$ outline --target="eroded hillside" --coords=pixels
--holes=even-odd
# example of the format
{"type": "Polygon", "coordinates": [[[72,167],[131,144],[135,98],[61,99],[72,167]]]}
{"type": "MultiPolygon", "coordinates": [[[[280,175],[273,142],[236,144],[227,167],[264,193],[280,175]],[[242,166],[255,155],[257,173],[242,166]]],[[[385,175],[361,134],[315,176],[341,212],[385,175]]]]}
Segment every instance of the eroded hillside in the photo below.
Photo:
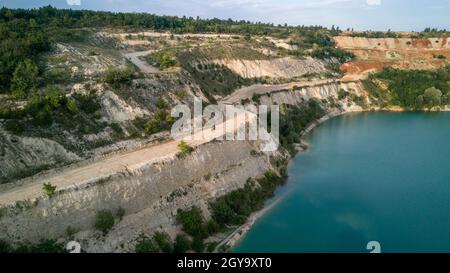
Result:
{"type": "Polygon", "coordinates": [[[385,66],[403,69],[434,69],[444,67],[449,64],[450,52],[450,40],[447,38],[371,38],[343,36],[338,36],[334,38],[338,47],[350,51],[355,54],[357,60],[342,65],[341,67],[346,73],[345,79],[352,80],[356,80],[362,77],[366,76],[370,73],[382,71],[385,66]]]}
{"type": "MultiPolygon", "coordinates": [[[[90,27],[89,21],[69,30],[68,38],[56,38],[31,59],[21,60],[14,69],[10,69],[10,86],[4,86],[0,95],[0,239],[18,247],[25,242],[36,244],[42,239],[50,239],[62,244],[72,239],[81,242],[84,250],[90,252],[173,252],[166,244],[154,247],[154,235],[167,241],[188,240],[191,246],[190,251],[224,251],[248,229],[248,219],[264,206],[264,202],[286,178],[286,167],[290,156],[307,147],[301,137],[318,124],[334,116],[355,111],[418,109],[448,110],[450,70],[446,68],[449,49],[447,39],[373,39],[336,36],[338,32],[319,27],[274,27],[270,25],[206,22],[204,27],[198,20],[169,18],[175,26],[160,27],[160,22],[152,27],[145,25],[155,21],[139,19],[140,29],[118,15],[96,14],[110,19],[117,15],[120,27],[90,27]],[[173,140],[169,133],[175,118],[169,114],[175,105],[184,104],[193,107],[194,97],[199,97],[205,105],[280,105],[280,149],[268,153],[262,152],[259,141],[226,141],[214,140],[190,141],[183,144],[173,140]],[[421,83],[403,84],[410,79],[419,79],[421,83]],[[403,69],[430,69],[426,72],[403,69]]],[[[94,17],[95,26],[101,23],[94,17]]]]}

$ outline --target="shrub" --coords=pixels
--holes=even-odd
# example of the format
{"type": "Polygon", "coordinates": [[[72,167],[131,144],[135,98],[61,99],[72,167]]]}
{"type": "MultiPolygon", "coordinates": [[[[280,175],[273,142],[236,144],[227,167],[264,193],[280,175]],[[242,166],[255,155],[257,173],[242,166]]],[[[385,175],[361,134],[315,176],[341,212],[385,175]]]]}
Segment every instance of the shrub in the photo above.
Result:
{"type": "Polygon", "coordinates": [[[109,68],[106,73],[106,74],[103,79],[103,81],[109,84],[114,88],[117,88],[121,86],[119,85],[131,83],[131,80],[132,82],[134,76],[134,72],[130,69],[129,68],[121,69],[109,68]]]}
{"type": "Polygon", "coordinates": [[[188,236],[182,235],[184,234],[180,234],[176,236],[174,246],[174,252],[177,253],[185,253],[190,249],[191,243],[187,237],[188,236]]]}
{"type": "Polygon", "coordinates": [[[123,220],[122,219],[125,215],[125,210],[121,207],[119,207],[116,212],[116,216],[119,220],[123,220]]]}
{"type": "Polygon", "coordinates": [[[45,104],[49,107],[53,109],[56,109],[60,107],[62,99],[62,95],[60,90],[56,87],[52,86],[47,86],[44,91],[45,97],[45,104]]]}
{"type": "Polygon", "coordinates": [[[168,68],[173,67],[178,65],[178,61],[175,58],[170,52],[164,51],[157,52],[159,53],[149,55],[147,58],[148,62],[152,64],[156,64],[159,68],[163,70],[168,68]]]}
{"type": "Polygon", "coordinates": [[[180,151],[179,155],[182,157],[184,157],[192,152],[194,149],[190,146],[184,141],[180,141],[177,146],[180,151]]]}
{"type": "Polygon", "coordinates": [[[348,96],[348,92],[343,89],[340,89],[338,92],[338,99],[340,100],[344,99],[348,96]]]}
{"type": "Polygon", "coordinates": [[[22,123],[18,120],[17,119],[14,119],[6,121],[5,125],[5,129],[10,132],[14,134],[19,134],[23,132],[24,130],[22,123]]]}
{"type": "Polygon", "coordinates": [[[202,238],[206,238],[208,234],[207,230],[204,224],[204,219],[200,208],[196,207],[193,207],[189,210],[183,210],[179,209],[176,218],[178,223],[182,225],[183,231],[190,235],[194,237],[202,238]]]}
{"type": "Polygon", "coordinates": [[[44,183],[43,185],[43,189],[47,196],[51,198],[53,197],[56,191],[56,189],[57,187],[52,185],[51,183],[44,183]]]}
{"type": "Polygon", "coordinates": [[[103,210],[98,212],[97,211],[95,226],[95,228],[101,231],[105,234],[113,227],[115,222],[114,219],[113,214],[108,210],[103,210]]]}
{"type": "Polygon", "coordinates": [[[153,241],[151,238],[148,238],[142,237],[135,247],[135,252],[138,253],[158,253],[159,251],[158,247],[153,241]]]}
{"type": "Polygon", "coordinates": [[[47,109],[43,109],[37,112],[32,121],[33,124],[37,126],[46,127],[48,127],[52,125],[53,124],[53,120],[51,112],[47,109]]]}
{"type": "Polygon", "coordinates": [[[25,246],[23,245],[14,252],[27,253],[64,253],[68,252],[65,249],[64,245],[58,243],[54,240],[41,240],[38,244],[30,245],[25,246]]]}
{"type": "Polygon", "coordinates": [[[77,114],[79,111],[77,104],[75,99],[69,99],[66,106],[69,112],[73,114],[77,114]]]}
{"type": "Polygon", "coordinates": [[[163,232],[155,232],[155,234],[153,236],[153,240],[158,246],[161,251],[165,253],[172,253],[173,251],[173,245],[170,237],[167,233],[163,232]]]}
{"type": "Polygon", "coordinates": [[[191,245],[192,250],[193,250],[198,253],[202,253],[204,250],[205,246],[203,242],[203,239],[199,237],[195,237],[193,238],[192,247],[191,245]]]}
{"type": "Polygon", "coordinates": [[[20,98],[26,97],[29,93],[36,90],[38,86],[37,83],[38,72],[38,68],[34,62],[28,59],[18,64],[13,74],[11,82],[11,89],[14,96],[20,98]]]}

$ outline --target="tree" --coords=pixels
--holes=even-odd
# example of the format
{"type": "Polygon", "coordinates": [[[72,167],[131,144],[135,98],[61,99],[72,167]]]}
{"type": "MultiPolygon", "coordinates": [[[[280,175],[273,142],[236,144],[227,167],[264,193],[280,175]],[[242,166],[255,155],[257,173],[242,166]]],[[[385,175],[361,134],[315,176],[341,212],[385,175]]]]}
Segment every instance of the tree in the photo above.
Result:
{"type": "Polygon", "coordinates": [[[184,234],[180,234],[176,236],[174,246],[174,252],[177,253],[186,253],[190,248],[191,243],[187,237],[188,236],[182,235],[184,234]]]}
{"type": "Polygon", "coordinates": [[[424,97],[423,95],[419,95],[416,100],[416,104],[418,108],[424,107],[423,106],[424,102],[424,97]]]}
{"type": "Polygon", "coordinates": [[[108,210],[102,210],[98,212],[97,211],[95,226],[95,228],[103,232],[103,234],[106,234],[114,225],[115,221],[112,213],[108,210]]]}
{"type": "Polygon", "coordinates": [[[51,108],[56,109],[61,106],[60,105],[62,98],[61,92],[57,87],[53,86],[47,86],[44,91],[45,95],[46,105],[50,107],[51,108]]]}
{"type": "Polygon", "coordinates": [[[56,189],[57,187],[52,185],[51,183],[44,183],[43,185],[43,189],[46,194],[49,198],[52,198],[54,195],[56,191],[56,189]]]}
{"type": "Polygon", "coordinates": [[[183,231],[190,235],[194,237],[206,238],[208,234],[207,230],[204,224],[204,219],[200,208],[196,207],[193,207],[189,210],[183,210],[179,209],[176,218],[178,223],[182,225],[183,231]]]}
{"type": "Polygon", "coordinates": [[[442,100],[442,92],[438,89],[434,87],[432,87],[427,89],[426,89],[424,93],[424,98],[427,105],[432,106],[440,105],[442,100]]]}
{"type": "Polygon", "coordinates": [[[143,237],[139,240],[139,241],[135,247],[135,252],[138,253],[158,253],[159,251],[158,247],[153,241],[151,238],[143,237]]]}
{"type": "Polygon", "coordinates": [[[134,72],[129,68],[121,69],[109,68],[106,73],[106,74],[103,79],[106,83],[110,84],[113,88],[117,88],[121,86],[119,85],[126,84],[130,84],[134,77],[134,72]]]}
{"type": "Polygon", "coordinates": [[[169,235],[165,232],[155,232],[155,234],[153,236],[153,240],[158,246],[160,250],[164,253],[172,253],[173,251],[173,247],[171,239],[169,235]]]}
{"type": "Polygon", "coordinates": [[[16,97],[21,98],[25,97],[33,91],[37,90],[38,85],[37,87],[38,67],[29,59],[19,63],[14,72],[11,82],[11,86],[12,94],[16,97]]]}
{"type": "Polygon", "coordinates": [[[442,100],[442,104],[446,105],[450,104],[450,92],[449,92],[445,95],[443,95],[442,100]]]}

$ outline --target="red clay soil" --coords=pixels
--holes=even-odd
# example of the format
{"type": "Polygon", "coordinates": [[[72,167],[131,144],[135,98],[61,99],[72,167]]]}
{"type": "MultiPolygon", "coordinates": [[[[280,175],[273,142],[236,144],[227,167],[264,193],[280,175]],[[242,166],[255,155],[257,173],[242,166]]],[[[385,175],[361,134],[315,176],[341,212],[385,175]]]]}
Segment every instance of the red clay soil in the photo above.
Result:
{"type": "Polygon", "coordinates": [[[381,71],[387,66],[393,63],[392,62],[370,61],[355,61],[353,62],[349,62],[341,65],[340,68],[343,71],[348,74],[358,74],[370,72],[376,72],[381,71]]]}
{"type": "Polygon", "coordinates": [[[339,40],[337,44],[341,44],[345,50],[349,50],[355,54],[357,60],[343,64],[340,68],[345,74],[344,79],[351,80],[365,78],[369,73],[382,71],[387,66],[403,69],[430,69],[442,67],[449,64],[450,56],[450,51],[448,48],[448,38],[436,39],[439,44],[433,45],[434,39],[410,39],[410,44],[407,44],[404,40],[394,39],[394,43],[382,39],[366,39],[370,41],[365,41],[360,38],[356,38],[352,41],[347,39],[339,40]],[[372,45],[378,41],[378,47],[372,45]],[[440,55],[445,56],[445,58],[441,58],[440,55]]]}
{"type": "Polygon", "coordinates": [[[432,46],[432,44],[430,40],[426,39],[412,39],[412,47],[420,49],[431,48],[432,46]]]}

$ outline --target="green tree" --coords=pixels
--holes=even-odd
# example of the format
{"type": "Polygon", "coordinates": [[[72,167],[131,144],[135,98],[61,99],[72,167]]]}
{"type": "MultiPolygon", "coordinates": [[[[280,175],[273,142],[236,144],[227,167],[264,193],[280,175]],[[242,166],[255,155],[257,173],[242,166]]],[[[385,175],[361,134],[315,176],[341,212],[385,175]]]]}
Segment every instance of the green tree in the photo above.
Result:
{"type": "Polygon", "coordinates": [[[51,183],[44,183],[43,185],[43,189],[47,196],[51,198],[53,197],[56,191],[56,189],[57,187],[52,185],[51,183]]]}
{"type": "Polygon", "coordinates": [[[189,210],[183,210],[179,209],[176,218],[178,223],[182,225],[183,231],[190,235],[194,237],[206,238],[208,234],[207,230],[204,223],[204,219],[200,208],[196,207],[193,207],[189,210]]]}
{"type": "Polygon", "coordinates": [[[55,109],[59,108],[61,104],[62,96],[61,92],[58,87],[52,86],[47,86],[44,91],[46,104],[48,106],[51,108],[55,109]]]}
{"type": "Polygon", "coordinates": [[[102,210],[98,212],[97,211],[95,226],[95,228],[101,231],[105,234],[113,227],[115,222],[112,212],[108,210],[102,210]]]}
{"type": "Polygon", "coordinates": [[[127,84],[131,83],[134,77],[134,72],[129,68],[121,69],[109,68],[106,73],[106,74],[103,79],[103,81],[109,84],[114,88],[118,88],[119,86],[123,84],[127,84]]]}
{"type": "Polygon", "coordinates": [[[160,250],[164,253],[172,253],[173,251],[173,245],[170,236],[165,232],[155,232],[155,233],[153,236],[153,240],[158,246],[160,250]]]}
{"type": "Polygon", "coordinates": [[[143,237],[139,240],[139,241],[135,247],[135,252],[138,253],[158,253],[159,251],[159,249],[157,245],[151,238],[143,237]]]}
{"type": "Polygon", "coordinates": [[[176,236],[174,246],[174,252],[177,253],[186,253],[190,248],[191,243],[187,237],[186,235],[180,234],[176,236]]]}
{"type": "Polygon", "coordinates": [[[442,101],[442,91],[434,87],[432,87],[427,89],[426,89],[424,93],[424,98],[427,105],[432,106],[440,105],[442,101]]]}
{"type": "Polygon", "coordinates": [[[20,63],[19,63],[14,72],[11,82],[11,87],[12,93],[15,97],[22,98],[26,97],[29,94],[37,89],[38,67],[29,59],[28,59],[20,63]]]}

